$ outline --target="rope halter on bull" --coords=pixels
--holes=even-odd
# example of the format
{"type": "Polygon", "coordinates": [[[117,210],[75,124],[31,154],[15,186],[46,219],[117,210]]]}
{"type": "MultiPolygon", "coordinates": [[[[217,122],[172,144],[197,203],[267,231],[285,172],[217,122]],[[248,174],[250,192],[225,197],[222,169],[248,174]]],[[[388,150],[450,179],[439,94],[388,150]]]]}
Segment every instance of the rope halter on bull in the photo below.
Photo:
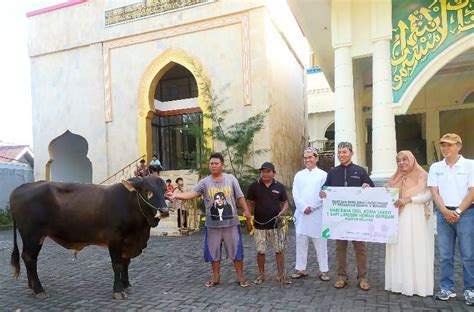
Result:
{"type": "Polygon", "coordinates": [[[162,213],[164,214],[169,212],[165,211],[163,210],[165,209],[155,207],[155,206],[145,199],[142,194],[138,191],[136,191],[137,195],[137,202],[139,207],[142,214],[145,218],[147,217],[144,212],[142,206],[141,206],[139,198],[141,198],[149,207],[153,209],[154,213],[155,214],[153,214],[155,218],[160,218],[162,213]]]}
{"type": "MultiPolygon", "coordinates": [[[[260,222],[252,218],[251,222],[252,222],[252,228],[254,227],[253,225],[256,224],[263,226],[269,224],[273,222],[273,230],[276,235],[276,239],[279,245],[283,247],[281,251],[284,257],[287,244],[287,239],[286,239],[288,232],[288,221],[292,219],[292,217],[277,215],[265,222],[260,222]]],[[[288,275],[285,268],[285,263],[284,258],[282,263],[277,262],[277,270],[278,282],[280,285],[280,289],[283,289],[287,283],[288,275]],[[279,272],[283,273],[282,277],[278,276],[279,272]]]]}
{"type": "MultiPolygon", "coordinates": [[[[283,216],[278,215],[263,223],[256,221],[253,217],[251,221],[253,226],[254,223],[261,225],[266,225],[274,221],[275,220],[274,224],[273,229],[278,229],[278,230],[282,229],[283,230],[278,233],[281,234],[278,238],[280,243],[284,244],[284,245],[286,249],[286,238],[288,231],[288,219],[292,220],[292,216],[290,218],[283,216]]],[[[219,218],[223,216],[212,214],[206,213],[206,216],[213,217],[217,217],[219,218]]],[[[231,215],[232,218],[239,217],[239,215],[231,215]]],[[[230,216],[225,216],[228,217],[230,216]]]]}
{"type": "MultiPolygon", "coordinates": [[[[273,222],[273,231],[274,229],[276,234],[276,238],[279,244],[281,244],[282,248],[282,254],[285,255],[285,251],[287,246],[287,239],[286,239],[288,232],[288,222],[289,218],[281,215],[277,215],[266,222],[259,222],[252,218],[253,223],[260,225],[266,225],[273,222]]],[[[279,277],[278,282],[280,285],[280,289],[284,289],[288,275],[285,268],[285,262],[283,259],[282,267],[278,267],[279,264],[277,260],[277,272],[283,272],[283,276],[279,277]]]]}
{"type": "Polygon", "coordinates": [[[156,207],[146,199],[143,196],[136,188],[131,185],[129,181],[125,180],[122,180],[121,183],[128,191],[132,192],[136,192],[137,203],[139,207],[140,211],[145,218],[149,218],[148,217],[145,213],[140,203],[140,197],[153,211],[153,217],[156,218],[161,218],[163,213],[163,217],[167,217],[169,213],[168,213],[167,209],[160,208],[156,207]]]}
{"type": "MultiPolygon", "coordinates": [[[[289,225],[288,227],[289,220],[293,220],[294,217],[277,215],[267,221],[262,223],[257,221],[253,218],[251,220],[253,229],[253,224],[257,224],[263,226],[274,222],[273,229],[276,230],[278,242],[282,245],[282,252],[285,256],[285,251],[287,247],[287,237],[288,231],[289,225]]],[[[283,260],[283,265],[282,269],[283,275],[279,281],[281,290],[284,288],[285,282],[287,279],[287,274],[283,260]]],[[[220,218],[223,216],[207,213],[206,214],[207,217],[215,217],[220,218]]],[[[231,218],[240,217],[237,215],[232,215],[226,217],[233,217],[231,218]]],[[[249,234],[253,234],[253,231],[249,234]]]]}

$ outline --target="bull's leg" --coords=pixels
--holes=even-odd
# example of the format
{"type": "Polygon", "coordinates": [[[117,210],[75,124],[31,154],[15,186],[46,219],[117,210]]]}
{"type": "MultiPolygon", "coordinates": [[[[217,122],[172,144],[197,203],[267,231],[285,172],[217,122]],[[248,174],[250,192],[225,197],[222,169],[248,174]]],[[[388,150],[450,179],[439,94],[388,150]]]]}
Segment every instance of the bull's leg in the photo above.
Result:
{"type": "Polygon", "coordinates": [[[129,289],[131,285],[129,281],[128,268],[129,268],[130,260],[131,262],[130,258],[122,258],[122,261],[123,269],[121,277],[122,285],[125,291],[129,291],[129,289]]]}
{"type": "Polygon", "coordinates": [[[28,281],[28,285],[33,291],[37,299],[44,299],[48,297],[48,294],[44,290],[39,279],[37,272],[37,258],[43,244],[29,243],[23,240],[24,244],[22,254],[22,258],[25,264],[27,272],[28,281]]]}
{"type": "MultiPolygon", "coordinates": [[[[28,286],[29,288],[33,290],[33,279],[31,273],[30,275],[28,270],[27,269],[28,286]]],[[[42,244],[39,244],[39,249],[36,255],[36,260],[35,260],[37,263],[37,259],[40,251],[42,247],[42,244]]],[[[22,257],[25,262],[24,257],[23,255],[25,251],[25,248],[23,248],[22,257]]],[[[37,265],[35,265],[35,273],[37,270],[37,265]]],[[[39,278],[38,276],[38,280],[39,282],[39,278]]]]}
{"type": "Polygon", "coordinates": [[[116,299],[122,300],[126,298],[126,295],[123,288],[122,281],[122,274],[124,266],[122,260],[122,248],[121,244],[110,244],[109,251],[111,258],[114,275],[113,298],[116,299]]]}

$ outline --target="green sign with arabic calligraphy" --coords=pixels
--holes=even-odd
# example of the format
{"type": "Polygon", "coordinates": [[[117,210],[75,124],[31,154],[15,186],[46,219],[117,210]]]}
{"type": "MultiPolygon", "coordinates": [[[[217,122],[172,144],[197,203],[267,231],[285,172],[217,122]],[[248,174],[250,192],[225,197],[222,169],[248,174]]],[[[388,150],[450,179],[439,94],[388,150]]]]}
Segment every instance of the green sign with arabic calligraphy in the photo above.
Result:
{"type": "Polygon", "coordinates": [[[392,84],[394,102],[398,102],[408,87],[423,68],[429,65],[430,61],[454,42],[474,32],[474,0],[422,0],[418,1],[406,0],[392,0],[392,35],[391,50],[392,84]]]}

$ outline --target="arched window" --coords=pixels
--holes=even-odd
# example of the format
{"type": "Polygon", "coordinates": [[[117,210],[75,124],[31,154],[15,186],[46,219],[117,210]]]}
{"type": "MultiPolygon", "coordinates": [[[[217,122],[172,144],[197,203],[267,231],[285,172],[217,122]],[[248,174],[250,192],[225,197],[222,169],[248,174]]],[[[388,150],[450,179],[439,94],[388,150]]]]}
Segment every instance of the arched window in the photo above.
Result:
{"type": "Polygon", "coordinates": [[[335,136],[335,125],[333,121],[327,128],[324,136],[327,140],[324,145],[324,150],[327,151],[333,151],[335,147],[334,148],[335,136]]]}
{"type": "Polygon", "coordinates": [[[463,102],[463,104],[469,104],[474,103],[474,91],[472,91],[472,92],[468,94],[465,98],[463,102]]]}
{"type": "Polygon", "coordinates": [[[152,121],[153,150],[161,162],[165,170],[197,169],[197,164],[201,151],[201,138],[199,134],[202,129],[202,111],[199,107],[197,102],[198,90],[196,80],[190,71],[183,66],[176,64],[163,75],[158,84],[155,93],[155,103],[156,113],[152,121]]]}
{"type": "Polygon", "coordinates": [[[198,90],[196,81],[192,73],[183,66],[176,64],[170,70],[166,72],[160,80],[155,91],[155,99],[161,102],[173,101],[191,98],[197,98],[198,94],[198,90]]]}

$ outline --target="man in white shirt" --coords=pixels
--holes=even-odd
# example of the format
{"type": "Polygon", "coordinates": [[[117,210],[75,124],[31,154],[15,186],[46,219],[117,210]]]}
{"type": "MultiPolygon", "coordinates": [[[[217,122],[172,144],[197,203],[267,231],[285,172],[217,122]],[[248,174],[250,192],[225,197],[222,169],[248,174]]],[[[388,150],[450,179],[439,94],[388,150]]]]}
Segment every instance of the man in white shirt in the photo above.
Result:
{"type": "Polygon", "coordinates": [[[438,243],[440,262],[440,291],[434,295],[436,299],[445,301],[457,296],[454,290],[454,257],[457,237],[458,241],[463,269],[464,294],[467,305],[474,305],[474,206],[472,202],[474,198],[474,167],[472,161],[466,159],[459,153],[462,147],[462,140],[457,134],[449,133],[442,136],[440,140],[441,150],[444,160],[431,165],[427,183],[431,188],[433,198],[438,207],[437,219],[438,243]]]}
{"type": "Polygon", "coordinates": [[[320,273],[319,278],[323,281],[329,281],[328,270],[328,261],[327,240],[322,238],[322,199],[318,196],[322,186],[326,182],[327,173],[317,167],[318,157],[318,153],[316,149],[309,147],[303,151],[304,164],[306,168],[300,171],[295,175],[292,192],[296,207],[294,215],[295,219],[296,237],[296,263],[295,267],[296,271],[291,277],[296,279],[308,276],[306,270],[309,240],[311,240],[316,251],[320,273]]]}

